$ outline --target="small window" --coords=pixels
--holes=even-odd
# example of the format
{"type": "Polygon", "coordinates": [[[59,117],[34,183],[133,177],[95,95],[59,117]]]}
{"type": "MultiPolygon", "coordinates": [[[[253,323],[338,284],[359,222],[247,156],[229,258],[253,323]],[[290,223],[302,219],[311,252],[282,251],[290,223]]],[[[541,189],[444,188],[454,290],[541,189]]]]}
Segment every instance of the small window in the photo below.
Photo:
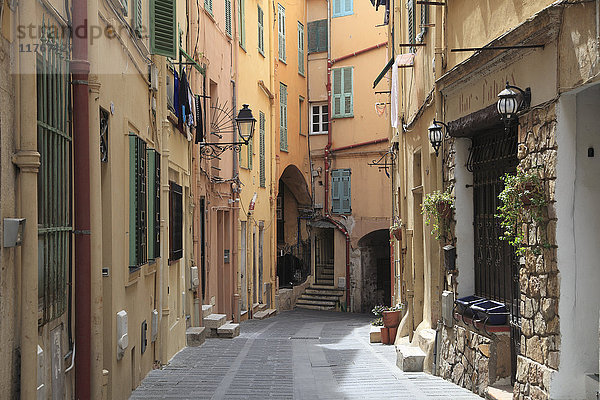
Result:
{"type": "Polygon", "coordinates": [[[288,126],[287,121],[287,87],[284,83],[280,83],[280,150],[288,152],[288,144],[287,137],[288,139],[287,130],[288,126]]]}
{"type": "Polygon", "coordinates": [[[312,53],[321,52],[327,51],[327,42],[328,28],[327,19],[315,21],[308,23],[308,54],[312,53]]]}
{"type": "Polygon", "coordinates": [[[328,104],[312,104],[311,107],[311,115],[310,119],[311,129],[310,134],[327,134],[328,132],[329,119],[328,114],[328,104]]]}
{"type": "Polygon", "coordinates": [[[258,8],[258,50],[260,54],[264,56],[264,13],[261,7],[259,5],[258,8]]]}
{"type": "Polygon", "coordinates": [[[174,182],[170,180],[169,215],[169,261],[175,261],[181,259],[183,256],[183,194],[182,187],[174,182]]]}
{"type": "Polygon", "coordinates": [[[333,18],[345,16],[354,14],[353,13],[353,0],[333,0],[333,11],[332,16],[333,18]]]}
{"type": "Polygon", "coordinates": [[[279,45],[278,52],[279,60],[286,63],[286,30],[285,25],[286,21],[285,14],[285,8],[280,4],[278,4],[278,31],[279,45]]]}
{"type": "Polygon", "coordinates": [[[298,22],[298,73],[302,75],[306,74],[305,73],[304,64],[304,26],[302,23],[298,22]]]}

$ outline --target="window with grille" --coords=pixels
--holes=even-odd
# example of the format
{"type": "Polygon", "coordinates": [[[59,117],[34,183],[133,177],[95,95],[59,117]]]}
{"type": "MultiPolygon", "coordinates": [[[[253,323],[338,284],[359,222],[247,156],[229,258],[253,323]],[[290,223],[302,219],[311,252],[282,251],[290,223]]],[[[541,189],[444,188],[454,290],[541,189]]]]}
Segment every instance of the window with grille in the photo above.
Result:
{"type": "Polygon", "coordinates": [[[148,194],[147,187],[147,152],[146,143],[135,134],[129,133],[129,140],[129,207],[129,266],[130,270],[136,269],[147,262],[147,198],[148,194]]]}
{"type": "Polygon", "coordinates": [[[332,171],[332,213],[339,214],[347,214],[351,213],[351,169],[337,169],[332,171]]]}
{"type": "Polygon", "coordinates": [[[353,67],[345,67],[341,68],[332,69],[333,85],[333,118],[338,118],[353,117],[353,67]]]}
{"type": "Polygon", "coordinates": [[[333,9],[332,16],[333,18],[345,16],[353,14],[353,0],[333,0],[333,9]]]}
{"type": "Polygon", "coordinates": [[[312,53],[321,52],[327,51],[327,42],[328,28],[327,19],[315,21],[307,23],[308,29],[308,54],[312,53]]]}
{"type": "Polygon", "coordinates": [[[227,35],[230,37],[232,36],[232,25],[231,0],[225,0],[225,26],[227,35]]]}
{"type": "Polygon", "coordinates": [[[288,124],[287,123],[287,87],[284,83],[280,83],[280,150],[284,151],[288,151],[288,147],[287,138],[288,138],[287,131],[288,124]]]}
{"type": "Polygon", "coordinates": [[[302,23],[298,22],[298,70],[299,74],[303,75],[305,74],[304,63],[304,26],[302,23]]]}
{"type": "Polygon", "coordinates": [[[278,31],[279,45],[278,52],[279,60],[286,63],[286,36],[285,38],[286,32],[285,25],[286,21],[285,16],[285,8],[280,4],[278,4],[278,31]]]}
{"type": "Polygon", "coordinates": [[[181,259],[183,256],[183,194],[182,187],[174,182],[170,180],[169,215],[169,261],[175,261],[181,259]]]}
{"type": "Polygon", "coordinates": [[[175,59],[177,54],[176,27],[176,0],[150,0],[150,33],[151,53],[169,57],[175,59]]]}
{"type": "Polygon", "coordinates": [[[258,17],[258,52],[264,56],[264,13],[261,7],[257,5],[258,17]]]}
{"type": "Polygon", "coordinates": [[[327,134],[329,121],[328,120],[328,104],[314,104],[310,106],[311,110],[311,134],[327,134]]]}
{"type": "Polygon", "coordinates": [[[68,107],[70,102],[69,89],[69,55],[65,47],[60,46],[44,34],[42,38],[47,45],[39,47],[36,63],[37,124],[38,128],[37,147],[41,157],[38,175],[38,303],[40,314],[39,324],[44,324],[62,315],[65,311],[67,303],[67,282],[72,250],[72,192],[71,188],[72,174],[72,140],[68,107]]]}
{"type": "Polygon", "coordinates": [[[260,187],[266,187],[265,154],[265,145],[266,145],[265,141],[266,121],[265,115],[261,110],[259,113],[259,160],[260,182],[260,187]]]}

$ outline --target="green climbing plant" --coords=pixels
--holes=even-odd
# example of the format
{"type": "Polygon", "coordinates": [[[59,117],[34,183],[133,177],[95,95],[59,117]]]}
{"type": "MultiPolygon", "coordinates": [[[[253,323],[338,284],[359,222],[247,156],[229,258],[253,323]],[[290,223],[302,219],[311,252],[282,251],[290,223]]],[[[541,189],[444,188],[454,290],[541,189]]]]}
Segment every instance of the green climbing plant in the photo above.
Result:
{"type": "Polygon", "coordinates": [[[422,215],[425,215],[425,223],[432,226],[431,233],[438,241],[445,237],[447,238],[451,236],[450,225],[450,218],[455,207],[454,202],[454,198],[451,192],[451,186],[445,191],[435,191],[425,195],[421,208],[422,215]]]}

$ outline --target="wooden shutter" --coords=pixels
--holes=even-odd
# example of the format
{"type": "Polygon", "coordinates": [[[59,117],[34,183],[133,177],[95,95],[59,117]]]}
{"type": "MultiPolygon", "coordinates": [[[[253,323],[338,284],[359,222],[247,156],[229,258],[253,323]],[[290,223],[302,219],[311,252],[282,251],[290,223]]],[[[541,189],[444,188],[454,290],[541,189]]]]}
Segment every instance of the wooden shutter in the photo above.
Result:
{"type": "Polygon", "coordinates": [[[351,169],[345,169],[340,171],[340,199],[341,197],[340,212],[343,213],[351,213],[351,169]]]}
{"type": "Polygon", "coordinates": [[[146,176],[147,172],[146,143],[134,134],[129,134],[130,167],[129,172],[129,248],[129,268],[136,268],[143,264],[147,261],[147,198],[147,183],[146,176]]]}
{"type": "Polygon", "coordinates": [[[231,38],[232,34],[232,25],[231,4],[231,0],[225,0],[225,22],[226,32],[231,38]]]}
{"type": "Polygon", "coordinates": [[[142,0],[135,0],[134,5],[134,11],[133,26],[135,34],[140,38],[142,37],[142,26],[143,22],[142,5],[142,0]]]}
{"type": "Polygon", "coordinates": [[[160,257],[160,197],[161,189],[160,185],[161,179],[161,155],[157,152],[155,152],[155,167],[154,172],[155,176],[154,199],[154,213],[153,217],[154,221],[153,243],[154,249],[154,257],[156,258],[160,257]]]}
{"type": "Polygon", "coordinates": [[[287,86],[280,82],[280,150],[284,151],[288,151],[287,136],[287,86]]]}
{"type": "Polygon", "coordinates": [[[240,45],[245,49],[246,45],[245,40],[245,1],[243,0],[239,0],[239,38],[240,45]]]}
{"type": "Polygon", "coordinates": [[[264,15],[263,11],[259,5],[258,8],[258,49],[260,53],[264,55],[264,15]]]}
{"type": "Polygon", "coordinates": [[[305,71],[304,70],[304,26],[302,23],[298,22],[298,70],[300,74],[304,75],[305,71]]]}
{"type": "Polygon", "coordinates": [[[332,170],[332,213],[341,213],[341,192],[340,188],[341,180],[341,170],[332,170]]]}
{"type": "Polygon", "coordinates": [[[169,219],[170,223],[169,227],[170,245],[170,255],[169,260],[172,261],[182,258],[183,254],[183,194],[182,187],[174,182],[170,181],[170,200],[169,198],[170,211],[169,219]]]}
{"type": "Polygon", "coordinates": [[[211,0],[205,0],[204,5],[205,9],[212,15],[213,15],[213,1],[211,0]]]}
{"type": "Polygon", "coordinates": [[[124,16],[128,16],[128,0],[120,0],[120,1],[122,8],[123,14],[124,16]]]}
{"type": "Polygon", "coordinates": [[[265,125],[265,115],[261,110],[259,113],[259,159],[260,181],[260,187],[266,187],[266,182],[265,159],[265,132],[266,128],[265,125]]]}
{"type": "Polygon", "coordinates": [[[148,245],[148,259],[151,260],[160,257],[160,154],[153,149],[147,149],[148,171],[148,189],[147,204],[148,234],[149,238],[148,245]]]}
{"type": "Polygon", "coordinates": [[[150,0],[150,32],[151,50],[153,54],[157,54],[169,57],[175,59],[177,54],[176,27],[176,20],[175,16],[176,10],[176,0],[150,0]]]}
{"type": "Polygon", "coordinates": [[[137,209],[136,211],[137,201],[136,178],[137,172],[136,149],[136,136],[130,134],[129,137],[129,268],[137,268],[136,245],[136,223],[137,209]]]}
{"type": "MultiPolygon", "coordinates": [[[[408,28],[409,42],[410,43],[415,43],[415,0],[408,0],[407,5],[408,28]]],[[[411,52],[415,51],[415,47],[411,47],[411,52]]]]}
{"type": "Polygon", "coordinates": [[[318,21],[317,27],[317,52],[327,51],[328,29],[328,24],[326,19],[318,21]]]}
{"type": "Polygon", "coordinates": [[[342,80],[343,90],[343,95],[344,105],[343,116],[348,117],[353,116],[353,67],[347,67],[342,69],[343,81],[342,80]]]}
{"type": "Polygon", "coordinates": [[[337,68],[332,70],[333,90],[333,116],[334,118],[342,116],[342,68],[337,68]]]}
{"type": "Polygon", "coordinates": [[[279,59],[284,62],[286,61],[286,54],[285,31],[285,8],[280,4],[278,4],[278,26],[279,48],[279,59]]]}

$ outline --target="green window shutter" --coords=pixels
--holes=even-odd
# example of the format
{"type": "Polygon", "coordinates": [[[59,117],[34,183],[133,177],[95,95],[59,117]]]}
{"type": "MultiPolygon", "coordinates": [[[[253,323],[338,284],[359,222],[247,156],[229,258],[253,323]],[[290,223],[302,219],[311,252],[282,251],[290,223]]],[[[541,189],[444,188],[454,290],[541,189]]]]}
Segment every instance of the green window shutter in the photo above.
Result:
{"type": "Polygon", "coordinates": [[[341,182],[341,170],[332,170],[332,213],[341,213],[341,190],[340,186],[341,182]]]}
{"type": "Polygon", "coordinates": [[[150,0],[150,31],[151,53],[169,57],[175,59],[177,54],[176,27],[176,0],[150,0]]]}
{"type": "Polygon", "coordinates": [[[170,240],[169,245],[170,251],[169,260],[174,261],[183,257],[183,191],[181,186],[170,180],[169,219],[169,232],[170,240]]]}
{"type": "Polygon", "coordinates": [[[123,14],[124,16],[128,16],[128,8],[129,10],[128,4],[128,0],[120,0],[120,1],[122,8],[123,14]]]}
{"type": "Polygon", "coordinates": [[[260,6],[256,6],[258,7],[258,51],[262,54],[264,55],[264,14],[262,9],[260,6]]]}
{"type": "Polygon", "coordinates": [[[353,117],[353,67],[344,67],[342,68],[337,68],[332,70],[333,80],[333,111],[332,118],[353,117]]]}
{"type": "Polygon", "coordinates": [[[249,141],[247,148],[248,150],[248,169],[252,170],[253,166],[253,149],[254,135],[249,141]]]}
{"type": "Polygon", "coordinates": [[[327,20],[325,19],[323,20],[314,21],[308,23],[307,27],[308,41],[308,53],[311,53],[327,51],[327,35],[328,27],[327,20]]]}
{"type": "Polygon", "coordinates": [[[133,25],[134,31],[136,35],[137,36],[141,38],[142,36],[143,14],[142,13],[142,0],[135,0],[134,5],[134,12],[133,25]]]}
{"type": "Polygon", "coordinates": [[[239,19],[239,42],[241,47],[245,49],[246,45],[245,40],[245,1],[243,0],[239,0],[239,13],[238,11],[239,19]]]}
{"type": "Polygon", "coordinates": [[[148,171],[148,197],[147,201],[148,207],[147,206],[148,220],[148,230],[150,238],[148,249],[148,259],[151,260],[155,259],[154,248],[153,242],[155,227],[155,222],[154,218],[155,212],[155,204],[154,200],[155,196],[156,176],[154,172],[156,167],[155,163],[156,163],[155,153],[156,153],[154,149],[147,149],[148,171]]]}
{"type": "Polygon", "coordinates": [[[213,4],[212,0],[205,0],[204,2],[204,6],[207,11],[212,15],[213,15],[213,4]]]}
{"type": "Polygon", "coordinates": [[[136,227],[137,205],[137,192],[136,183],[137,169],[136,146],[136,135],[129,135],[129,267],[133,268],[137,267],[136,246],[136,227]]]}
{"type": "Polygon", "coordinates": [[[232,23],[231,4],[231,0],[225,0],[225,22],[226,32],[231,38],[232,34],[232,23]]]}
{"type": "Polygon", "coordinates": [[[284,151],[288,151],[287,136],[287,86],[280,82],[280,150],[284,151]]]}
{"type": "Polygon", "coordinates": [[[259,113],[259,158],[260,180],[260,187],[266,187],[266,182],[265,159],[265,129],[266,131],[265,122],[265,115],[261,110],[259,113]]]}
{"type": "Polygon", "coordinates": [[[298,70],[300,74],[304,75],[305,71],[304,70],[304,26],[302,23],[298,22],[298,70]]]}
{"type": "Polygon", "coordinates": [[[348,214],[351,213],[351,169],[345,169],[340,171],[340,198],[341,202],[340,207],[340,212],[348,214]]]}
{"type": "Polygon", "coordinates": [[[286,54],[285,31],[285,8],[280,4],[278,4],[278,26],[279,48],[278,55],[280,60],[284,62],[286,61],[286,54]]]}

